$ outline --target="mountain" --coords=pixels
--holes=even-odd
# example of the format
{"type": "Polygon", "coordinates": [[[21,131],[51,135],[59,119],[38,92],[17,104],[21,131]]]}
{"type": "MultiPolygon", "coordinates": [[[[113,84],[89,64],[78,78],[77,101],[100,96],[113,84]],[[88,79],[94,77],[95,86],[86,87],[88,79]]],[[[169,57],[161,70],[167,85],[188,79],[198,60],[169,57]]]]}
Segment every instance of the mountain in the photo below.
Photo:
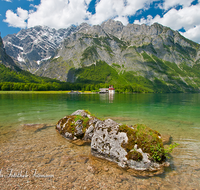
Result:
{"type": "Polygon", "coordinates": [[[0,37],[0,67],[2,64],[5,65],[7,67],[12,68],[10,69],[17,71],[15,70],[19,70],[19,69],[11,57],[8,55],[7,54],[4,48],[4,46],[1,36],[0,37]]]}
{"type": "MultiPolygon", "coordinates": [[[[72,27],[66,30],[70,30],[63,38],[59,40],[60,43],[51,55],[50,60],[43,57],[40,65],[36,64],[38,69],[34,71],[36,75],[59,79],[62,81],[75,82],[96,83],[100,82],[127,85],[134,85],[138,84],[151,89],[155,92],[190,92],[199,91],[200,85],[200,45],[185,38],[179,32],[175,31],[156,23],[150,26],[144,25],[129,24],[125,27],[120,21],[109,20],[99,25],[91,26],[85,23],[77,27],[72,27]]],[[[8,53],[10,52],[9,47],[5,46],[8,53]]],[[[7,37],[3,39],[8,44],[7,37]]],[[[33,72],[33,67],[29,66],[30,70],[33,72]]],[[[36,30],[34,28],[26,30],[36,30]]],[[[14,36],[20,36],[19,33],[14,36]]],[[[46,38],[50,39],[48,35],[46,38]]],[[[41,38],[36,36],[35,38],[41,38]]],[[[10,55],[14,57],[12,53],[10,55]]]]}
{"type": "Polygon", "coordinates": [[[52,79],[45,77],[40,77],[30,73],[30,72],[23,70],[16,65],[12,58],[8,55],[7,54],[4,48],[4,46],[1,36],[0,39],[0,83],[8,82],[23,83],[36,83],[40,84],[51,83],[60,83],[60,81],[53,79],[52,79]]]}
{"type": "Polygon", "coordinates": [[[28,70],[33,73],[39,68],[41,61],[50,59],[51,57],[55,55],[56,50],[60,44],[62,40],[74,31],[76,30],[76,27],[72,26],[66,29],[61,29],[57,30],[46,26],[37,26],[27,29],[22,29],[19,33],[5,36],[3,39],[4,44],[6,52],[16,60],[18,61],[20,67],[25,70],[28,70]]]}

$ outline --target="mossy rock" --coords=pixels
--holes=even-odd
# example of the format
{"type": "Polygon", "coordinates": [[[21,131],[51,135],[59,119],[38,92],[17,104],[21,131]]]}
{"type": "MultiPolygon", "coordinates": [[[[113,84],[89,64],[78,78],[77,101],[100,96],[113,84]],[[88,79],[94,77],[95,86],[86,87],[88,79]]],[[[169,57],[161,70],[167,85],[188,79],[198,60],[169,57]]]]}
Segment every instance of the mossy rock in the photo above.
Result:
{"type": "MultiPolygon", "coordinates": [[[[165,155],[163,143],[161,138],[161,134],[154,130],[153,130],[146,126],[142,124],[137,124],[133,126],[121,125],[119,127],[119,132],[126,132],[126,133],[128,137],[128,143],[122,145],[126,150],[128,154],[127,153],[127,158],[128,158],[132,157],[133,153],[134,152],[135,152],[134,146],[137,145],[137,147],[141,148],[142,151],[149,154],[149,158],[155,161],[160,162],[164,161],[165,159],[165,155]]],[[[139,156],[138,154],[138,159],[141,160],[143,156],[139,156]]],[[[137,156],[135,156],[136,157],[137,159],[137,156]]]]}
{"type": "MultiPolygon", "coordinates": [[[[75,143],[78,142],[77,145],[83,145],[82,141],[87,142],[91,142],[91,155],[98,157],[117,163],[120,167],[127,168],[144,171],[156,171],[161,169],[165,166],[169,166],[169,163],[166,162],[166,151],[164,148],[161,135],[160,133],[142,124],[138,124],[131,126],[119,124],[111,119],[101,120],[94,116],[90,112],[83,110],[77,110],[77,111],[68,116],[65,117],[58,121],[56,128],[61,135],[75,143]]],[[[169,151],[171,151],[173,147],[171,149],[169,146],[169,151]]]]}
{"type": "Polygon", "coordinates": [[[160,133],[154,130],[153,130],[146,126],[141,124],[133,125],[135,126],[122,125],[110,119],[106,119],[108,120],[98,122],[95,126],[94,133],[91,143],[91,152],[94,156],[106,159],[113,162],[117,163],[120,167],[127,168],[144,171],[154,171],[162,169],[165,166],[169,166],[169,163],[166,162],[166,153],[164,149],[160,133]]]}
{"type": "Polygon", "coordinates": [[[66,116],[58,121],[56,125],[56,128],[59,132],[62,135],[66,138],[70,140],[74,140],[80,139],[86,141],[91,141],[92,136],[95,125],[98,120],[96,117],[91,115],[91,113],[85,110],[77,110],[77,111],[73,113],[70,115],[66,116]]]}

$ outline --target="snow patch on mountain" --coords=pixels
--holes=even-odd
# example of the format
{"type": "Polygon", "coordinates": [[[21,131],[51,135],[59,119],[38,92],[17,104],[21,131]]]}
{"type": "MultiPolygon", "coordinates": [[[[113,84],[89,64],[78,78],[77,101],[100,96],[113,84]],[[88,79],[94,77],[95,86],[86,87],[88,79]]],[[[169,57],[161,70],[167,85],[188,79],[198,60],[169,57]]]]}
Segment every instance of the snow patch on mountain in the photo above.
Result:
{"type": "Polygon", "coordinates": [[[24,62],[25,64],[25,59],[24,61],[23,56],[22,58],[20,54],[18,54],[17,60],[20,62],[24,62]]]}
{"type": "Polygon", "coordinates": [[[56,59],[60,57],[60,55],[59,55],[55,57],[53,58],[56,59]]]}
{"type": "Polygon", "coordinates": [[[42,61],[45,61],[50,59],[51,57],[51,56],[37,61],[37,64],[40,65],[42,61]]]}
{"type": "Polygon", "coordinates": [[[23,51],[23,47],[13,44],[10,42],[7,43],[23,51]]]}

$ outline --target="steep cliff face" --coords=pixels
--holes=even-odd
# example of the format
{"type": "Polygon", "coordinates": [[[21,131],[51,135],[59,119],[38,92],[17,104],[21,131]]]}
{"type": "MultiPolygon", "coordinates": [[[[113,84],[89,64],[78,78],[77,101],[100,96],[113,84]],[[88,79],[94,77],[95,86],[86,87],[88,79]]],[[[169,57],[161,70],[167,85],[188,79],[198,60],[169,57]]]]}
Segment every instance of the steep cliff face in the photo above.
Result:
{"type": "Polygon", "coordinates": [[[10,56],[8,55],[7,54],[5,51],[3,42],[1,36],[0,37],[0,64],[6,65],[5,66],[10,68],[16,71],[19,70],[19,69],[10,56]]]}
{"type": "Polygon", "coordinates": [[[6,52],[11,56],[18,61],[20,67],[25,70],[29,70],[30,72],[34,73],[36,69],[38,69],[40,64],[42,61],[50,59],[51,57],[55,55],[55,52],[58,47],[63,39],[74,31],[76,28],[72,26],[66,29],[60,29],[58,30],[54,29],[44,26],[37,26],[35,27],[21,30],[19,33],[5,36],[3,39],[5,46],[6,52]]]}
{"type": "MultiPolygon", "coordinates": [[[[58,46],[55,45],[50,55],[51,49],[45,51],[37,49],[28,54],[31,65],[26,62],[26,67],[39,76],[44,76],[58,79],[63,81],[76,82],[81,82],[79,75],[87,81],[87,79],[92,83],[91,76],[89,80],[84,68],[90,69],[99,60],[104,61],[110,67],[116,71],[120,77],[122,77],[125,84],[136,83],[141,80],[156,86],[163,86],[167,87],[169,92],[180,91],[182,92],[198,90],[200,86],[200,45],[189,40],[180,35],[177,31],[174,31],[169,28],[156,23],[150,26],[144,25],[129,24],[125,27],[120,21],[108,20],[100,25],[92,26],[84,23],[77,27],[68,28],[63,38],[59,40],[58,46]],[[36,58],[39,53],[40,57],[36,58]],[[34,67],[33,63],[38,66],[34,67]]],[[[20,31],[16,36],[21,44],[24,30],[20,31]]],[[[41,47],[40,40],[36,40],[37,48],[41,47]]],[[[110,81],[109,78],[113,77],[109,73],[105,81],[110,81]]],[[[35,39],[41,39],[40,35],[36,34],[35,39]]],[[[37,29],[31,28],[31,33],[37,29]]],[[[43,46],[48,43],[43,40],[43,46]]],[[[102,64],[97,64],[96,68],[100,66],[102,64]]],[[[18,47],[19,52],[23,50],[21,49],[18,47]]],[[[18,59],[21,54],[17,54],[18,59]]],[[[11,48],[7,47],[9,52],[11,48]]],[[[53,33],[51,38],[55,35],[53,33]]],[[[50,39],[48,35],[46,38],[50,39]]],[[[45,36],[43,32],[43,38],[45,36]]]]}
{"type": "MultiPolygon", "coordinates": [[[[183,37],[179,33],[159,24],[153,24],[153,26],[129,24],[126,26],[117,21],[109,20],[100,26],[94,26],[92,27],[86,24],[80,25],[78,31],[68,36],[61,44],[56,56],[42,65],[36,74],[60,79],[61,80],[72,82],[80,82],[80,72],[71,72],[70,68],[76,68],[76,70],[80,68],[90,67],[92,64],[96,64],[97,60],[105,61],[108,65],[116,70],[120,76],[124,76],[124,81],[128,84],[132,82],[135,77],[139,80],[138,77],[142,78],[158,86],[160,85],[164,85],[169,88],[168,92],[179,91],[191,91],[200,87],[199,70],[200,72],[200,45],[193,42],[183,37]]],[[[87,80],[87,75],[81,77],[87,80]]]]}

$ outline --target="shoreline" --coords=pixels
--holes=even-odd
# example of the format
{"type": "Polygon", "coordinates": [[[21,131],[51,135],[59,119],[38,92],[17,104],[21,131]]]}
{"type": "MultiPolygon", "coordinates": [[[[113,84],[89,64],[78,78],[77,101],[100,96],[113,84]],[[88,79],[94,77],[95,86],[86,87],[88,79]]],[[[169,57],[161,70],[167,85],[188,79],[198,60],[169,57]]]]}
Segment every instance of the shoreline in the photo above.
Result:
{"type": "Polygon", "coordinates": [[[72,91],[4,91],[0,91],[0,94],[96,94],[96,92],[87,91],[81,92],[83,91],[73,91],[75,93],[72,93],[72,91]]]}

